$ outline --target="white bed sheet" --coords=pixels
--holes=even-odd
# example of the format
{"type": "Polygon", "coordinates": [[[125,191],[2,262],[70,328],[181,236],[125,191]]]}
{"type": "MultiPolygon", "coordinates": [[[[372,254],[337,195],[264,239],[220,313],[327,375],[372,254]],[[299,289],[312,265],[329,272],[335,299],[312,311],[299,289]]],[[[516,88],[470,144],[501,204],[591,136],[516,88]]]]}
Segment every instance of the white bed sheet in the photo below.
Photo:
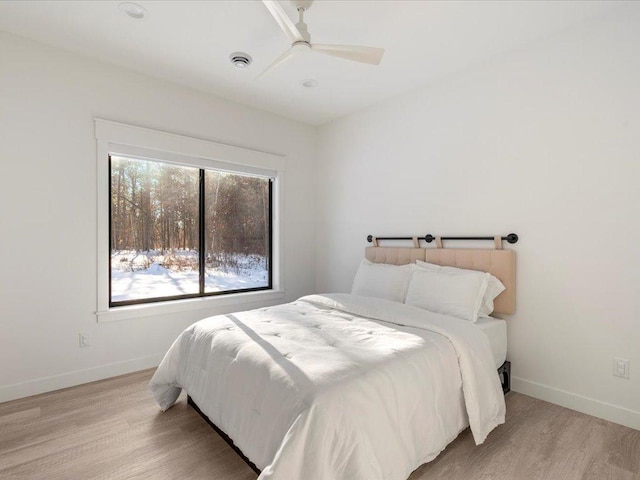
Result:
{"type": "Polygon", "coordinates": [[[495,361],[496,369],[500,367],[505,362],[507,353],[507,322],[503,320],[492,317],[480,317],[475,324],[477,326],[487,335],[491,348],[492,353],[495,361]]]}
{"type": "Polygon", "coordinates": [[[200,408],[262,470],[259,480],[405,480],[414,468],[432,459],[469,424],[476,442],[481,444],[494,427],[504,422],[504,398],[487,339],[472,323],[401,304],[372,298],[337,294],[324,296],[308,296],[290,304],[204,319],[185,330],[172,346],[151,381],[151,388],[163,411],[172,405],[184,387],[200,408]]]}

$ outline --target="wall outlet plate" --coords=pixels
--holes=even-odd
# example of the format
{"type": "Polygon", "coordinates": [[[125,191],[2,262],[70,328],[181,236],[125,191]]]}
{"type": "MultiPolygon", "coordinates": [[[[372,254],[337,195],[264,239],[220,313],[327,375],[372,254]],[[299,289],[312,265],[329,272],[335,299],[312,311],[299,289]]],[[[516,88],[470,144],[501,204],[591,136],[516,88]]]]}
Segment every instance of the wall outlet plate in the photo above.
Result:
{"type": "Polygon", "coordinates": [[[615,356],[613,364],[613,375],[616,376],[627,379],[629,379],[630,361],[627,359],[616,357],[615,356]]]}
{"type": "Polygon", "coordinates": [[[79,347],[81,348],[85,348],[91,346],[90,338],[89,334],[83,333],[79,333],[79,347]]]}

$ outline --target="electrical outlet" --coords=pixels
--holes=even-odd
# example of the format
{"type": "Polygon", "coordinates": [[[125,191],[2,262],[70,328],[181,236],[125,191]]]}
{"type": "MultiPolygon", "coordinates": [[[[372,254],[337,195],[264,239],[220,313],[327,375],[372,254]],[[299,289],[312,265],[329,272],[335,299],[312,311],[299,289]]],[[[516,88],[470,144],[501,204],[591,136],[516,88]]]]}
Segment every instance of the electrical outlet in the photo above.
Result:
{"type": "Polygon", "coordinates": [[[627,359],[616,357],[614,359],[613,371],[613,375],[627,379],[629,379],[630,361],[627,359]]]}
{"type": "Polygon", "coordinates": [[[89,334],[85,333],[79,333],[79,348],[83,348],[91,346],[89,334]]]}

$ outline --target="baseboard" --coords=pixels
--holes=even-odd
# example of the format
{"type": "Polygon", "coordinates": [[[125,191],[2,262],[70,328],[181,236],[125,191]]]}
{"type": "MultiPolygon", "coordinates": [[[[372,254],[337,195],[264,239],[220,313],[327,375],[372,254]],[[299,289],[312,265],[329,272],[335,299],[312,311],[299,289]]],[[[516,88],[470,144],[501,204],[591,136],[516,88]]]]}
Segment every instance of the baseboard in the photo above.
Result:
{"type": "Polygon", "coordinates": [[[4,386],[0,386],[0,403],[74,386],[146,369],[158,366],[164,356],[163,353],[105,365],[83,370],[79,370],[53,376],[45,377],[17,384],[4,386]]]}
{"type": "Polygon", "coordinates": [[[520,393],[568,408],[583,413],[600,418],[635,429],[640,430],[640,411],[636,411],[583,396],[552,387],[516,377],[512,377],[511,390],[520,393]]]}

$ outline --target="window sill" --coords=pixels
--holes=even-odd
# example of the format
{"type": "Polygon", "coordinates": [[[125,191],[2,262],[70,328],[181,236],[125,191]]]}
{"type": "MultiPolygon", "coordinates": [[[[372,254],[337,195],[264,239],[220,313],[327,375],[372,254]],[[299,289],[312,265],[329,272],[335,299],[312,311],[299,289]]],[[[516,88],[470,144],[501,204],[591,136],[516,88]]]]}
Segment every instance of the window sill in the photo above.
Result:
{"type": "Polygon", "coordinates": [[[216,315],[215,308],[222,307],[237,306],[241,308],[246,307],[247,309],[259,307],[258,303],[279,300],[285,298],[285,292],[280,290],[239,293],[222,296],[208,297],[136,305],[116,307],[101,311],[95,312],[98,323],[133,319],[145,317],[203,310],[208,310],[212,315],[216,315]]]}

